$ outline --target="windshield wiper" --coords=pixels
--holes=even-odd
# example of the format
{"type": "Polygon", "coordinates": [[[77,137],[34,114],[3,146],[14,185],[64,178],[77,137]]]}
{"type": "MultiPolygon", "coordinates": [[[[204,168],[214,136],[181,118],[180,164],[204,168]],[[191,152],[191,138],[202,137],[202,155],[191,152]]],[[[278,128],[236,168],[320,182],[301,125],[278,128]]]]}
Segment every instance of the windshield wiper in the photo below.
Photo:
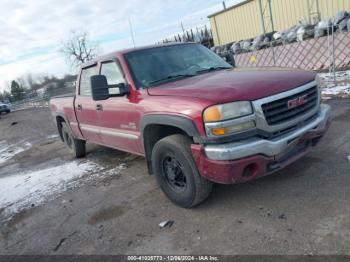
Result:
{"type": "Polygon", "coordinates": [[[216,67],[204,68],[195,72],[197,73],[195,74],[199,74],[209,72],[219,70],[230,69],[233,67],[222,66],[220,67],[216,67]]]}
{"type": "Polygon", "coordinates": [[[180,78],[192,77],[196,75],[194,74],[177,74],[173,75],[169,75],[166,77],[150,82],[149,85],[157,84],[158,83],[165,82],[169,80],[172,80],[180,78]]]}

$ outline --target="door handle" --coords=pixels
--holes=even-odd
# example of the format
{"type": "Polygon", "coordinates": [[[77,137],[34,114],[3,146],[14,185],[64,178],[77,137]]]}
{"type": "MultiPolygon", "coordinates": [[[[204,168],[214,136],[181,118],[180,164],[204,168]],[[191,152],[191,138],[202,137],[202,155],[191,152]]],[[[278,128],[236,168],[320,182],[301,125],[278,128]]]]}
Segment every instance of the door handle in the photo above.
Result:
{"type": "Polygon", "coordinates": [[[82,105],[80,104],[77,105],[77,110],[82,110],[82,105]]]}
{"type": "Polygon", "coordinates": [[[99,111],[101,111],[103,109],[102,104],[97,104],[96,106],[96,110],[99,111]]]}

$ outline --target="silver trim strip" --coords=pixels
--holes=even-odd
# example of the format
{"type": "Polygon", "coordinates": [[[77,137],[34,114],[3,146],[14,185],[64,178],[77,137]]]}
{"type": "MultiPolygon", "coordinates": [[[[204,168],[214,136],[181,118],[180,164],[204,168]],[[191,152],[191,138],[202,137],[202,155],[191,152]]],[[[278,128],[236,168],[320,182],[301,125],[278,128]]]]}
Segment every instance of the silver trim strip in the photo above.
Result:
{"type": "Polygon", "coordinates": [[[99,129],[90,127],[91,126],[84,125],[80,125],[80,128],[83,130],[90,132],[96,133],[100,133],[99,129]]]}
{"type": "Polygon", "coordinates": [[[136,140],[139,138],[137,135],[125,133],[123,132],[114,131],[110,130],[104,130],[102,129],[100,130],[101,134],[124,138],[136,140]]]}
{"type": "Polygon", "coordinates": [[[212,160],[232,160],[239,159],[245,157],[254,155],[261,154],[268,156],[274,156],[279,154],[285,151],[288,147],[292,145],[291,141],[292,141],[303,135],[308,132],[316,128],[316,130],[320,130],[324,129],[329,118],[330,114],[330,107],[327,105],[322,105],[320,110],[316,119],[311,122],[303,127],[283,136],[277,138],[273,140],[268,140],[257,138],[253,138],[244,140],[237,142],[215,145],[207,145],[204,147],[207,157],[212,160]]]}
{"type": "Polygon", "coordinates": [[[86,131],[100,134],[124,138],[135,140],[139,139],[139,136],[132,134],[125,133],[123,132],[119,132],[114,130],[103,128],[98,128],[87,125],[81,125],[81,129],[86,131]]]}

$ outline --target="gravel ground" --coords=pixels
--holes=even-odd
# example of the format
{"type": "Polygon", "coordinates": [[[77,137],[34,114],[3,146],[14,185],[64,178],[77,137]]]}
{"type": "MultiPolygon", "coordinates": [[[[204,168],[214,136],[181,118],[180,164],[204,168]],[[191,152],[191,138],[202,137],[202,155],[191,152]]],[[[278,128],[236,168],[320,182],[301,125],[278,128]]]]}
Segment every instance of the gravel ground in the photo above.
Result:
{"type": "Polygon", "coordinates": [[[174,206],[159,190],[153,177],[148,176],[144,159],[140,157],[94,145],[88,145],[88,158],[77,161],[71,158],[58,138],[48,110],[44,108],[19,111],[0,117],[0,153],[6,156],[0,166],[0,181],[19,181],[14,188],[24,188],[29,183],[35,190],[26,194],[19,190],[20,196],[5,206],[0,207],[0,254],[350,254],[350,162],[347,158],[350,154],[350,100],[331,100],[333,122],[329,131],[321,143],[309,155],[285,169],[273,175],[245,184],[228,186],[216,185],[210,199],[198,207],[188,210],[174,206]],[[159,228],[158,224],[165,220],[175,221],[171,227],[159,228]],[[76,177],[66,177],[70,169],[77,173],[76,177]],[[56,179],[61,166],[67,168],[62,168],[62,179],[56,179]],[[51,176],[52,180],[45,180],[44,172],[51,176]],[[38,192],[43,196],[39,199],[33,198],[38,192]],[[41,186],[34,187],[38,180],[41,186]]]}

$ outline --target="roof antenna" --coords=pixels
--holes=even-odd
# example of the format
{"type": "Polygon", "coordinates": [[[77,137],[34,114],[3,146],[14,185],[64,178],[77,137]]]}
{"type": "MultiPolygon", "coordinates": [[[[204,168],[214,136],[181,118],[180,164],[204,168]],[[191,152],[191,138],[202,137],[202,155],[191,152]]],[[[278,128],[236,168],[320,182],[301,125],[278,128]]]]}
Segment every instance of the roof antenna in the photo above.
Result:
{"type": "Polygon", "coordinates": [[[129,24],[131,35],[134,48],[136,47],[135,42],[134,34],[132,25],[130,16],[129,18],[128,21],[129,19],[129,24]]]}

